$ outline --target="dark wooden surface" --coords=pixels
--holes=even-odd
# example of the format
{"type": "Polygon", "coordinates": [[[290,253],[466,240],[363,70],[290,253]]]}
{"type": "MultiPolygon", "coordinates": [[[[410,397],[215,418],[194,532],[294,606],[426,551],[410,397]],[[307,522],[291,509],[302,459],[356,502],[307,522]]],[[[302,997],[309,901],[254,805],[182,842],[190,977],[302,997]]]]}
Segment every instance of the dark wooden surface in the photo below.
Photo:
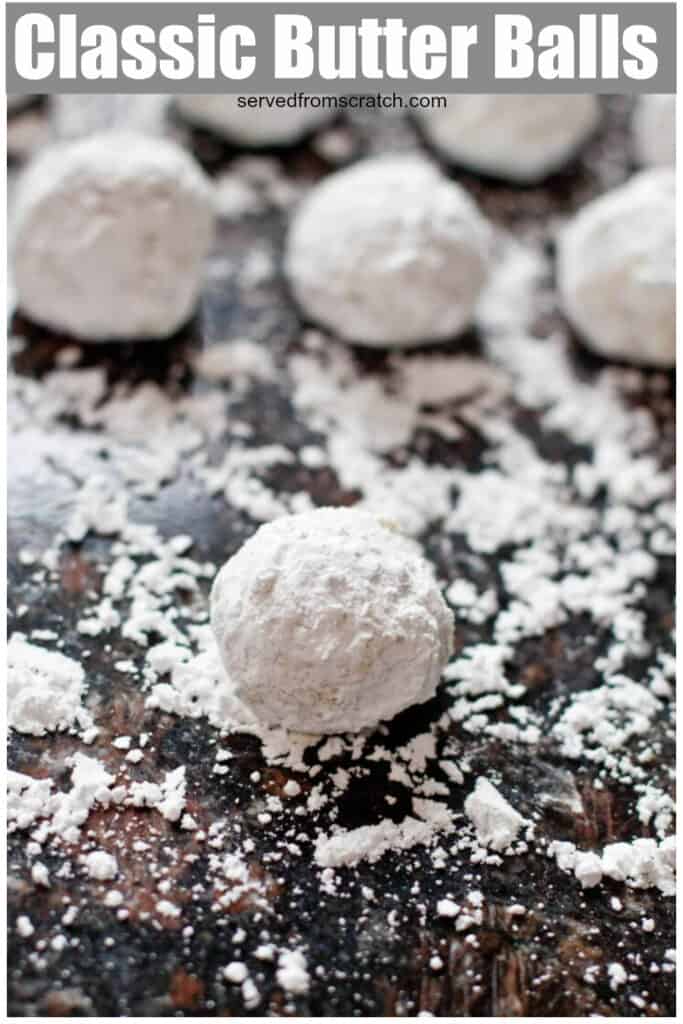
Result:
{"type": "MultiPolygon", "coordinates": [[[[655,890],[633,891],[609,881],[585,893],[548,858],[537,854],[505,858],[502,866],[449,874],[448,887],[456,899],[475,887],[484,893],[484,917],[475,944],[433,915],[423,920],[418,903],[433,907],[443,885],[426,852],[419,849],[342,872],[337,896],[321,893],[316,873],[305,857],[259,867],[259,859],[278,848],[278,823],[259,830],[254,869],[269,878],[269,939],[281,946],[305,940],[324,976],[313,976],[310,994],[287,1005],[271,964],[260,964],[262,1005],[251,1014],[412,1016],[423,1010],[439,1016],[667,1016],[674,1012],[673,974],[649,971],[673,944],[673,906],[655,890]],[[586,968],[613,960],[628,964],[636,977],[614,993],[603,970],[593,984],[586,980],[586,968]],[[645,989],[648,993],[645,1012],[629,999],[645,989]],[[653,934],[640,930],[644,915],[656,921],[653,934]],[[516,902],[530,909],[522,918],[508,912],[516,902]],[[369,905],[361,887],[372,886],[377,898],[369,905]],[[428,966],[435,952],[444,960],[441,970],[428,966]],[[410,892],[417,877],[421,884],[419,901],[410,892]],[[614,894],[624,903],[620,912],[609,903],[614,894]]],[[[234,957],[233,932],[246,929],[245,948],[253,948],[265,921],[246,900],[219,912],[205,887],[206,852],[193,837],[157,816],[133,808],[94,812],[83,833],[106,848],[111,830],[127,839],[117,850],[128,920],[120,921],[103,905],[98,887],[80,879],[55,879],[49,891],[32,885],[21,832],[9,837],[10,908],[9,1010],[15,1016],[130,1015],[247,1016],[238,989],[221,982],[218,971],[234,957]],[[150,908],[154,883],[147,861],[173,862],[177,853],[198,852],[195,863],[176,862],[173,899],[182,903],[182,919],[157,926],[140,918],[150,908]],[[47,948],[42,970],[30,958],[36,941],[59,933],[65,895],[79,903],[78,917],[67,933],[79,943],[58,954],[47,948]],[[13,924],[19,914],[29,914],[37,929],[30,942],[18,938],[13,924]],[[142,858],[131,845],[140,836],[150,843],[150,853],[142,858]]],[[[234,756],[229,778],[212,775],[216,736],[210,725],[145,710],[139,685],[111,669],[114,659],[140,656],[137,647],[117,639],[115,650],[89,637],[88,703],[96,707],[100,736],[87,753],[109,763],[112,737],[146,731],[151,735],[149,761],[159,773],[186,764],[191,812],[205,828],[218,816],[251,829],[248,808],[265,792],[280,793],[288,773],[265,765],[254,737],[235,735],[224,741],[234,756]]],[[[297,345],[300,321],[279,277],[259,287],[258,301],[236,283],[236,269],[257,238],[282,242],[284,215],[273,212],[222,227],[215,252],[229,256],[229,271],[211,276],[197,321],[165,345],[84,348],[82,362],[108,366],[112,378],[156,379],[175,395],[194,387],[187,351],[216,339],[247,335],[270,346],[278,363],[297,345]],[[264,304],[274,313],[264,328],[264,304]]],[[[19,548],[48,546],[73,492],[73,483],[45,459],[39,436],[32,435],[30,446],[9,440],[9,536],[10,628],[55,630],[65,641],[64,652],[78,657],[84,643],[74,630],[87,589],[98,587],[109,542],[94,538],[63,548],[56,581],[36,584],[18,556],[19,548]],[[30,610],[18,623],[11,612],[24,603],[30,610]]],[[[598,788],[589,766],[561,759],[548,742],[520,750],[488,738],[468,738],[454,727],[455,740],[467,753],[474,774],[499,769],[511,801],[523,814],[539,810],[538,796],[548,785],[577,787],[585,812],[578,816],[561,803],[543,805],[539,833],[595,846],[635,833],[632,793],[616,784],[598,788]]],[[[568,211],[627,173],[625,130],[628,102],[610,100],[608,126],[573,167],[541,188],[520,190],[458,174],[493,220],[532,236],[544,235],[550,216],[568,211]]],[[[165,537],[189,530],[195,539],[195,557],[220,563],[254,531],[250,518],[196,489],[182,473],[156,497],[134,501],[130,515],[156,524],[165,537]]],[[[518,647],[514,670],[529,686],[525,700],[538,710],[547,709],[556,693],[596,686],[595,648],[585,651],[581,621],[574,620],[518,647]]],[[[275,440],[297,448],[311,437],[297,421],[281,388],[256,386],[239,408],[240,417],[255,425],[259,442],[275,440]]],[[[67,780],[66,757],[81,745],[67,734],[38,739],[12,733],[9,764],[21,772],[67,780]]],[[[371,776],[353,783],[339,804],[339,823],[351,827],[376,821],[387,813],[384,797],[395,789],[379,764],[371,776]]],[[[15,315],[13,327],[31,343],[15,358],[16,373],[41,375],[69,340],[51,335],[15,315]]],[[[671,626],[672,564],[664,557],[648,597],[648,640],[664,644],[671,626]]],[[[305,487],[319,504],[353,502],[327,470],[307,474],[284,466],[270,477],[287,489],[305,487]]],[[[390,746],[403,743],[437,718],[446,698],[400,715],[382,742],[390,746]]],[[[578,455],[556,435],[543,433],[534,415],[520,409],[520,421],[550,459],[570,461],[578,455]]],[[[468,556],[463,541],[443,546],[436,530],[425,538],[426,549],[447,576],[468,556]]],[[[305,144],[282,156],[293,178],[326,174],[326,163],[305,144]]],[[[472,437],[462,447],[435,440],[432,458],[475,467],[482,452],[472,437]]],[[[194,149],[211,172],[228,165],[233,152],[198,133],[194,149]]],[[[654,776],[674,758],[669,721],[654,724],[663,754],[654,776]]],[[[359,150],[380,148],[366,117],[353,126],[359,150]]],[[[590,376],[600,364],[576,347],[577,372],[590,376]]],[[[662,417],[662,454],[671,461],[672,422],[662,417]]],[[[478,626],[458,626],[458,647],[483,634],[478,626]]],[[[381,355],[357,353],[368,374],[381,370],[381,355]]],[[[494,557],[490,557],[479,583],[498,585],[494,557]]],[[[411,128],[388,126],[387,137],[410,138],[411,128]]],[[[55,871],[62,859],[49,853],[41,858],[55,871]]],[[[408,809],[399,801],[390,813],[399,821],[408,809]]],[[[313,823],[301,818],[300,829],[311,830],[313,823]]]]}

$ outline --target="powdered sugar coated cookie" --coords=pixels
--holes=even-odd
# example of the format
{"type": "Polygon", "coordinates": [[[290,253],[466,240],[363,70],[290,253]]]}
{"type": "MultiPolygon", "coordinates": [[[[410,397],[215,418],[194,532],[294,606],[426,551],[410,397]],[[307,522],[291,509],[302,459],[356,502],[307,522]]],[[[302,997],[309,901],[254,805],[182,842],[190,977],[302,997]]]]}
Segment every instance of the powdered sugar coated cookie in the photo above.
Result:
{"type": "Polygon", "coordinates": [[[643,172],[635,176],[626,184],[587,204],[575,217],[560,236],[558,251],[558,284],[561,303],[565,313],[590,348],[604,356],[644,365],[671,367],[675,360],[675,184],[673,171],[662,169],[643,172]]]}
{"type": "Polygon", "coordinates": [[[434,165],[421,157],[399,155],[366,160],[330,176],[312,191],[295,216],[287,242],[285,267],[292,290],[303,312],[347,340],[371,346],[407,347],[427,342],[449,340],[467,327],[486,277],[490,235],[487,223],[463,188],[443,177],[434,165]]]}
{"type": "Polygon", "coordinates": [[[563,166],[598,124],[600,112],[596,98],[591,95],[449,95],[446,109],[433,108],[420,114],[419,121],[427,138],[447,160],[483,173],[521,184],[534,184],[563,166]]]}
{"type": "Polygon", "coordinates": [[[647,94],[639,97],[634,110],[633,121],[634,142],[636,159],[642,166],[675,166],[675,94],[647,94]]]}
{"type": "Polygon", "coordinates": [[[353,509],[319,509],[313,512],[286,516],[261,527],[223,567],[216,578],[211,595],[211,620],[223,661],[240,697],[264,723],[303,732],[334,733],[360,730],[391,718],[403,709],[432,697],[452,648],[453,619],[430,568],[413,543],[371,515],[353,509]]]}
{"type": "Polygon", "coordinates": [[[29,165],[18,187],[12,249],[13,268],[18,303],[22,310],[39,322],[87,340],[165,337],[177,329],[193,312],[200,289],[203,261],[212,239],[213,205],[211,187],[194,159],[170,141],[129,133],[111,132],[52,147],[29,165]]]}

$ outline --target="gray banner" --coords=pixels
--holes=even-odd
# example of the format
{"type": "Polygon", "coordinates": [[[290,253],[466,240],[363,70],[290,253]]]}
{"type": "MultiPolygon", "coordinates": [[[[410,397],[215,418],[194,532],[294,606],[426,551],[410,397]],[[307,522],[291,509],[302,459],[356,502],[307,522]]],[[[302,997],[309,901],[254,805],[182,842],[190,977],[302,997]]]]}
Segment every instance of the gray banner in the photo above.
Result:
{"type": "Polygon", "coordinates": [[[676,80],[676,3],[612,3],[354,3],[126,3],[26,4],[6,3],[6,84],[8,93],[163,93],[359,93],[497,93],[674,92],[676,80]]]}

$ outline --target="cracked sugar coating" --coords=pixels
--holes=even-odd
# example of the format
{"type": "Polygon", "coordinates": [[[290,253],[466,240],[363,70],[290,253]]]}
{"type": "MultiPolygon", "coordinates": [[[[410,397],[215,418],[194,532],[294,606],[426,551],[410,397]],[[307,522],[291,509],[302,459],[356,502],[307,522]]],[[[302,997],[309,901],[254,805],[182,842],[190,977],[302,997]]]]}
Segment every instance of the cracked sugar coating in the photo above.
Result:
{"type": "Polygon", "coordinates": [[[18,187],[12,250],[14,277],[19,307],[36,321],[86,340],[161,338],[170,335],[189,318],[195,307],[201,286],[203,263],[212,239],[214,215],[211,187],[197,163],[175,143],[132,133],[111,132],[52,147],[27,168],[18,187]]]}
{"type": "Polygon", "coordinates": [[[604,356],[638,364],[670,368],[675,363],[675,182],[673,170],[659,169],[638,173],[626,184],[587,204],[566,227],[559,237],[557,278],[561,304],[565,313],[590,348],[604,356]]]}
{"type": "Polygon", "coordinates": [[[600,117],[600,106],[593,95],[464,95],[448,97],[447,107],[443,109],[434,108],[419,114],[419,122],[427,138],[445,159],[483,173],[521,184],[533,184],[541,181],[568,161],[597,125],[600,117]]]}
{"type": "Polygon", "coordinates": [[[409,347],[427,342],[450,340],[468,326],[486,276],[491,229],[463,188],[445,178],[431,162],[417,156],[392,156],[368,159],[330,176],[314,189],[296,213],[286,242],[285,269],[294,295],[305,314],[347,340],[370,346],[409,347]]]}
{"type": "Polygon", "coordinates": [[[175,97],[175,104],[182,115],[193,124],[205,128],[230,141],[247,146],[289,145],[295,143],[330,119],[330,111],[326,109],[303,107],[265,107],[257,108],[239,107],[236,96],[213,94],[186,94],[175,97]]]}
{"type": "Polygon", "coordinates": [[[452,649],[453,619],[430,568],[413,543],[369,514],[351,509],[327,509],[284,517],[262,526],[219,571],[211,593],[211,622],[224,664],[238,695],[264,723],[300,732],[327,733],[357,731],[394,717],[399,711],[432,698],[452,649]]]}

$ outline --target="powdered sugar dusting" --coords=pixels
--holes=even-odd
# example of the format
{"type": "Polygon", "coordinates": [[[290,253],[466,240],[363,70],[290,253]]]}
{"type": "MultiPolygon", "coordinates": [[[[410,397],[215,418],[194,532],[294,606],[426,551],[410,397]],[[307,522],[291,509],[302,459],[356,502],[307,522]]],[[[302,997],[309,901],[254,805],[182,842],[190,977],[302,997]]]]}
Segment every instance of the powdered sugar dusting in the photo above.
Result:
{"type": "Polygon", "coordinates": [[[8,724],[18,731],[37,736],[43,735],[47,732],[66,729],[77,725],[84,728],[91,724],[90,716],[81,703],[85,688],[85,675],[79,663],[56,651],[50,651],[29,642],[19,634],[14,634],[8,646],[8,724]]]}
{"type": "MultiPolygon", "coordinates": [[[[220,1004],[271,1013],[273,997],[295,1012],[336,978],[306,929],[313,905],[353,936],[355,959],[340,970],[371,972],[389,948],[401,950],[413,924],[425,938],[425,968],[436,981],[477,952],[485,932],[523,926],[533,950],[547,942],[537,921],[564,919],[585,898],[596,929],[620,917],[660,936],[674,882],[672,773],[673,657],[665,574],[674,543],[672,481],[661,430],[668,421],[668,380],[661,375],[582,365],[555,315],[548,259],[537,238],[498,238],[496,268],[478,306],[476,343],[369,360],[318,331],[292,332],[290,343],[272,342],[264,307],[182,363],[193,387],[112,377],[74,353],[39,377],[10,375],[10,425],[33,459],[14,468],[18,486],[50,502],[50,518],[20,551],[22,582],[10,648],[10,721],[19,755],[9,779],[9,823],[21,854],[11,868],[24,886],[72,896],[48,934],[31,907],[14,928],[40,964],[67,953],[86,899],[95,900],[114,928],[137,924],[175,936],[191,974],[196,927],[208,929],[221,949],[212,980],[220,1004]],[[456,621],[455,651],[433,700],[372,732],[324,737],[264,726],[242,703],[222,668],[208,623],[208,592],[218,566],[262,523],[324,503],[351,504],[400,523],[431,560],[456,621]],[[23,736],[44,738],[41,758],[26,757],[23,736]],[[621,832],[605,827],[615,807],[621,832]],[[400,901],[386,879],[400,879],[400,901]],[[56,618],[54,596],[69,613],[56,618]],[[35,605],[46,606],[36,630],[35,605]],[[279,907],[292,911],[284,928],[279,907]]],[[[631,950],[626,924],[613,964],[589,957],[572,983],[595,995],[597,1013],[620,991],[655,1006],[649,985],[673,967],[660,950],[647,965],[631,950]]],[[[269,293],[263,245],[229,280],[269,293]]],[[[274,160],[267,181],[287,183],[274,160]]]]}

